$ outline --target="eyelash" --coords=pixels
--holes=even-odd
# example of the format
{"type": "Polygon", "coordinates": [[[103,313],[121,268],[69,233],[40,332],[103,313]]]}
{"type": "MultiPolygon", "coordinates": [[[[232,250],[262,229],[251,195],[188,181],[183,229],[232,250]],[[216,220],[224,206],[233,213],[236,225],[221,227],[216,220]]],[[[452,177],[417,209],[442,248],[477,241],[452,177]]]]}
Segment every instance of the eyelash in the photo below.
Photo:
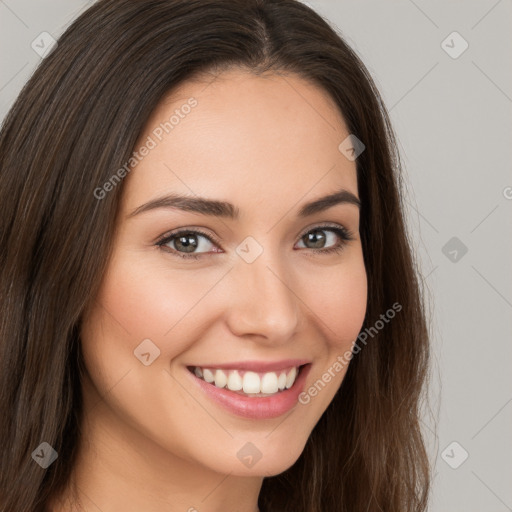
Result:
{"type": "MultiPolygon", "coordinates": [[[[206,253],[193,253],[185,254],[168,247],[164,248],[165,245],[184,234],[191,234],[200,235],[204,237],[212,243],[216,245],[220,245],[219,241],[210,235],[199,229],[179,229],[179,230],[166,234],[157,241],[155,245],[173,255],[185,259],[192,259],[196,260],[202,258],[206,253]]],[[[309,233],[315,231],[331,231],[338,235],[341,241],[338,245],[324,249],[312,250],[323,255],[334,253],[339,253],[344,250],[346,243],[354,239],[352,232],[345,228],[340,226],[324,225],[320,225],[308,230],[298,238],[300,240],[309,233]]]]}

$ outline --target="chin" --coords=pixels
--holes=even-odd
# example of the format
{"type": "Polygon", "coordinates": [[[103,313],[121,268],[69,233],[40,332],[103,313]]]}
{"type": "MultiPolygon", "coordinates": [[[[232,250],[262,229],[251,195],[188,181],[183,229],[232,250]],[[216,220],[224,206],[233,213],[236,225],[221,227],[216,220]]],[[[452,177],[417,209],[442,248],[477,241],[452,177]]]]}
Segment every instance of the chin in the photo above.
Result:
{"type": "Polygon", "coordinates": [[[218,457],[219,465],[214,469],[221,473],[229,473],[236,476],[258,476],[263,477],[274,476],[282,473],[291,467],[298,459],[302,453],[307,439],[299,438],[292,440],[289,435],[284,442],[283,436],[277,436],[273,439],[262,437],[258,439],[250,440],[250,436],[244,436],[244,441],[240,441],[240,437],[233,441],[235,456],[234,458],[230,456],[218,457]]]}

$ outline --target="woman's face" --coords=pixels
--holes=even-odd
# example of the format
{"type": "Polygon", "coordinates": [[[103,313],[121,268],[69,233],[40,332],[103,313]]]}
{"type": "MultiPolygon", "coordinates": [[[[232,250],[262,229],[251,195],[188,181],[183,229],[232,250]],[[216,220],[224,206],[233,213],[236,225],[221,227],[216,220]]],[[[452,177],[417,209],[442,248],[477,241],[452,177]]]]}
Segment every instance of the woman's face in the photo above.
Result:
{"type": "Polygon", "coordinates": [[[215,80],[186,82],[156,108],[136,147],[136,164],[126,177],[113,255],[93,307],[86,313],[82,334],[83,352],[89,375],[84,383],[86,413],[103,431],[126,440],[125,458],[131,448],[166,461],[180,460],[223,473],[238,475],[275,475],[285,470],[297,460],[312,430],[338,390],[347,369],[345,353],[350,350],[362,326],[367,300],[367,283],[359,231],[359,209],[356,203],[341,200],[324,202],[305,209],[305,205],[343,191],[358,198],[356,162],[346,157],[338,147],[350,135],[335,105],[323,91],[294,75],[257,77],[238,69],[220,74],[215,80]],[[207,207],[198,202],[203,199],[224,204],[207,207]],[[169,198],[183,195],[195,204],[169,198]],[[294,381],[294,367],[301,367],[294,381]],[[266,396],[253,396],[262,390],[266,396]]]}

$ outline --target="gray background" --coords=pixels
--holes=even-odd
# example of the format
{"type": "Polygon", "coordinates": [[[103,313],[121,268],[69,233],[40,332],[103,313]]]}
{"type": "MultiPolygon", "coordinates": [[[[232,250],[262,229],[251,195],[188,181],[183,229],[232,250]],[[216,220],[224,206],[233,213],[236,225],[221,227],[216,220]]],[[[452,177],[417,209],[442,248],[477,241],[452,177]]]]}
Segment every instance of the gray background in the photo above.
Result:
{"type": "MultiPolygon", "coordinates": [[[[431,309],[434,356],[431,388],[431,414],[425,414],[423,422],[434,464],[434,483],[430,510],[434,512],[493,512],[512,511],[512,342],[512,236],[512,176],[511,171],[512,101],[512,4],[511,0],[453,1],[400,0],[395,2],[378,0],[310,0],[306,2],[335,26],[362,58],[375,79],[389,110],[400,144],[406,177],[408,216],[413,245],[419,259],[431,309]],[[465,42],[470,46],[457,57],[465,42]],[[448,36],[456,30],[461,36],[448,36]]],[[[91,2],[76,0],[0,0],[0,115],[2,119],[41,58],[30,46],[44,30],[56,38],[91,2]]]]}

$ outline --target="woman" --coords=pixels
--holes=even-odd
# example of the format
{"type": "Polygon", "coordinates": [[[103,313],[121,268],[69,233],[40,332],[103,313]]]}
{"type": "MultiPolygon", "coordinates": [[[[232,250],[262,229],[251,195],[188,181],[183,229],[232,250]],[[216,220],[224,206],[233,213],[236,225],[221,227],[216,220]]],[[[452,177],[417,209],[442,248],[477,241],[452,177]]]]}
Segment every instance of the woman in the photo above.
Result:
{"type": "Polygon", "coordinates": [[[74,22],[30,79],[5,120],[0,137],[1,339],[0,510],[7,512],[88,510],[284,512],[426,511],[430,477],[427,456],[419,424],[419,408],[428,366],[428,332],[417,273],[407,236],[400,193],[400,163],[388,117],[377,90],[360,59],[318,14],[295,0],[100,0],[74,22]]]}

